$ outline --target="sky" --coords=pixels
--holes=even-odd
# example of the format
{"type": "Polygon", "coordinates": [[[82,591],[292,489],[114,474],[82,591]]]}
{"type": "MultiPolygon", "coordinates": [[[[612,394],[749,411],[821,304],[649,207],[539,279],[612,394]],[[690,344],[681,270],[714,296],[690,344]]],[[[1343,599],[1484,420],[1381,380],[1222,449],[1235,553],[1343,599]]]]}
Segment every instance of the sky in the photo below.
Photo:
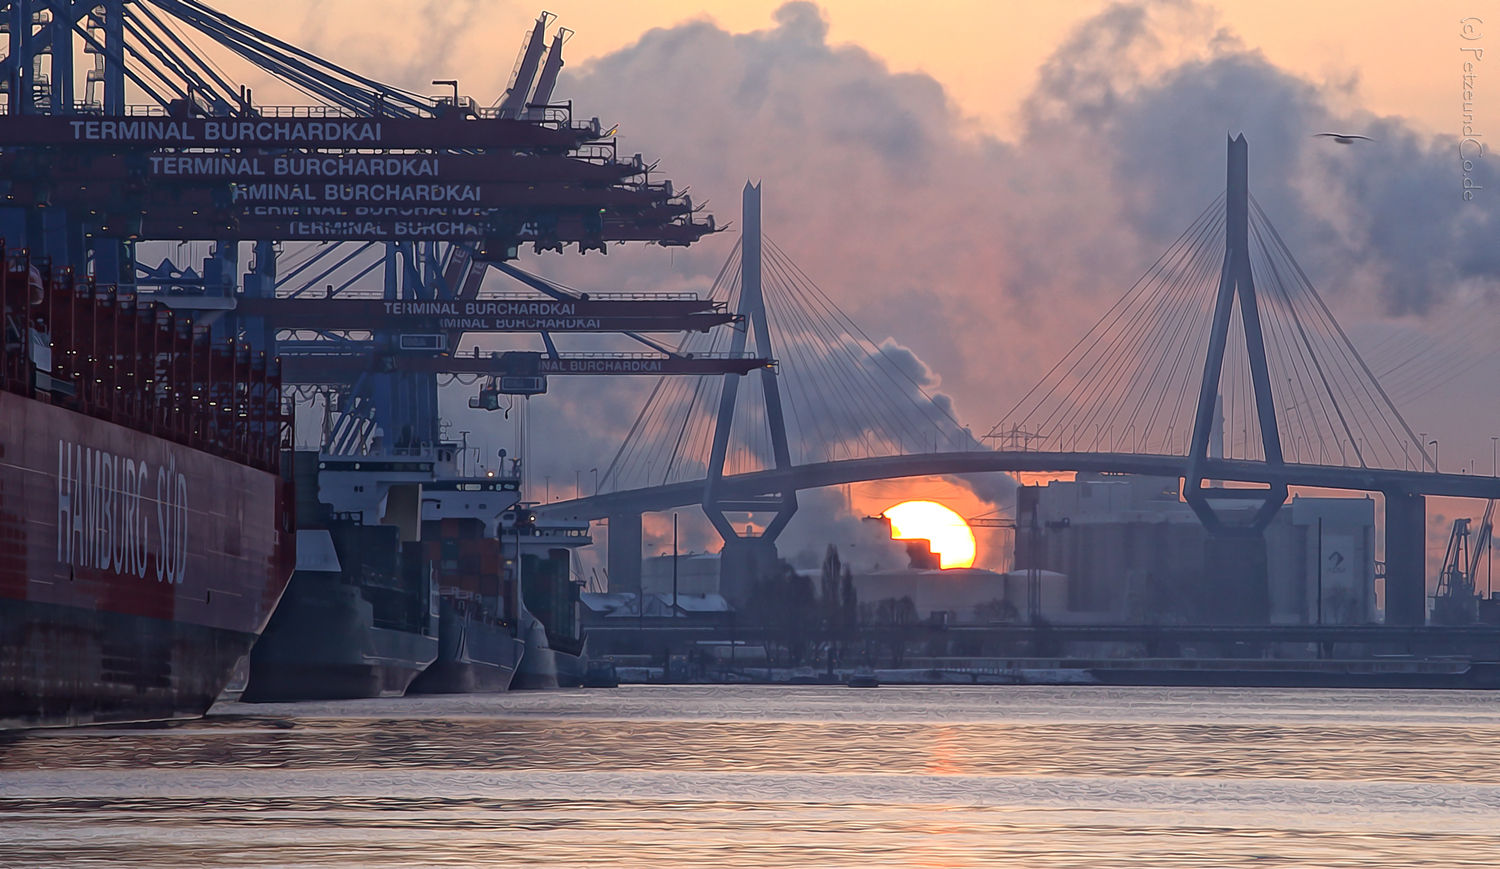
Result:
{"type": "MultiPolygon", "coordinates": [[[[1492,437],[1499,436],[1494,346],[1500,156],[1482,156],[1467,174],[1481,187],[1463,199],[1463,61],[1475,57],[1472,131],[1481,139],[1500,127],[1500,23],[1500,2],[1010,2],[830,0],[821,3],[552,0],[559,25],[574,30],[557,96],[619,128],[622,154],[641,153],[720,220],[738,224],[739,191],[747,179],[763,183],[766,233],[872,338],[909,352],[920,381],[976,433],[989,430],[1223,189],[1224,134],[1244,132],[1251,145],[1251,189],[1410,423],[1440,445],[1444,470],[1490,471],[1492,437]],[[1329,130],[1363,133],[1377,140],[1346,148],[1311,135],[1329,130]]],[[[499,97],[536,7],[508,0],[411,3],[335,0],[290,4],[220,0],[220,9],[347,66],[420,92],[449,77],[485,105],[499,97]]],[[[551,394],[529,404],[532,478],[561,498],[611,457],[651,384],[554,379],[551,394]]],[[[859,536],[859,517],[911,496],[947,500],[966,517],[1003,507],[1009,491],[1002,481],[934,479],[809,494],[782,550],[815,561],[825,544],[859,536]]],[[[520,264],[573,286],[598,291],[707,290],[733,245],[732,230],[681,251],[627,247],[602,257],[528,257],[520,264]]],[[[516,421],[480,418],[450,389],[444,412],[493,448],[516,441],[516,421]]],[[[1435,503],[1430,518],[1436,540],[1469,506],[1435,503]]],[[[980,535],[980,565],[1001,566],[1003,544],[980,535]]],[[[691,548],[715,545],[702,521],[688,523],[691,548]]],[[[670,516],[647,522],[648,543],[659,546],[670,516]]],[[[256,82],[259,103],[283,99],[268,83],[256,82]]]]}
{"type": "MultiPolygon", "coordinates": [[[[1452,78],[1443,61],[1453,52],[1458,20],[1497,12],[1494,2],[1382,0],[1305,2],[1301,0],[1241,0],[1203,4],[1271,63],[1310,81],[1342,87],[1353,81],[1359,104],[1380,115],[1399,115],[1429,132],[1453,130],[1452,78]]],[[[938,0],[919,12],[903,0],[829,0],[819,4],[829,24],[829,43],[858,45],[881,59],[892,72],[921,72],[941,83],[947,95],[984,133],[1011,138],[1020,131],[1016,112],[1037,81],[1038,69],[1071,30],[1109,5],[1098,0],[1065,3],[1011,0],[938,0]]],[[[539,12],[534,3],[499,0],[492,2],[399,3],[382,0],[269,4],[247,0],[219,0],[216,7],[277,35],[296,35],[298,44],[315,45],[330,57],[362,70],[388,65],[393,49],[417,86],[424,71],[446,68],[472,82],[476,93],[496,93],[504,87],[516,46],[539,12]],[[458,48],[445,64],[423,45],[458,48]]],[[[690,0],[550,0],[544,7],[559,16],[558,24],[577,31],[568,46],[573,66],[629,47],[648,29],[669,27],[693,20],[712,20],[728,32],[743,33],[769,27],[781,0],[745,0],[707,3],[690,0]]]]}

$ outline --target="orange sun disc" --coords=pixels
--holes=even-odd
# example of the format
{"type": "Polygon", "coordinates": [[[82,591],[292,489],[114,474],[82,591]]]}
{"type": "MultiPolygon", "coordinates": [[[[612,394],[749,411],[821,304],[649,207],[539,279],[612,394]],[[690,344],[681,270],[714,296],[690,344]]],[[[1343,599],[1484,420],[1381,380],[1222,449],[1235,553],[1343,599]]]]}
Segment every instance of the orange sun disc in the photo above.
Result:
{"type": "Polygon", "coordinates": [[[977,554],[974,535],[964,519],[951,509],[932,501],[908,501],[887,509],[883,514],[891,521],[892,539],[926,539],[930,541],[933,552],[938,553],[941,568],[971,567],[977,554]]]}

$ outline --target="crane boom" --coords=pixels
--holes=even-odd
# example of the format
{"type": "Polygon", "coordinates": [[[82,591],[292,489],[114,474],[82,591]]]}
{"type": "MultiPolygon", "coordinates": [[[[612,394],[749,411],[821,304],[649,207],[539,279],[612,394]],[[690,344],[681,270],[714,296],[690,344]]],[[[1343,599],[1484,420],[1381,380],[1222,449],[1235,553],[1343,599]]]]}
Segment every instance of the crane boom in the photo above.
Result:
{"type": "Polygon", "coordinates": [[[1487,503],[1486,509],[1481,520],[1477,538],[1470,554],[1468,569],[1468,575],[1471,585],[1475,583],[1479,563],[1491,541],[1493,529],[1493,516],[1496,500],[1490,499],[1487,503]]]}

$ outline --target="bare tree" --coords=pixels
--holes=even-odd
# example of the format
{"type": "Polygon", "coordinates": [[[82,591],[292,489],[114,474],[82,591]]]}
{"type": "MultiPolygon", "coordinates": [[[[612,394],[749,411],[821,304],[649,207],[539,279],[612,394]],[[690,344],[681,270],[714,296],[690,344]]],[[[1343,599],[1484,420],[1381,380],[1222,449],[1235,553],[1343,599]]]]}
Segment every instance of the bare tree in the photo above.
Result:
{"type": "Polygon", "coordinates": [[[898,598],[886,598],[863,610],[869,619],[879,642],[885,645],[890,655],[893,667],[900,667],[904,660],[907,646],[918,629],[919,616],[913,600],[909,595],[898,598]]]}
{"type": "Polygon", "coordinates": [[[857,596],[850,567],[842,563],[836,546],[830,544],[826,551],[821,570],[818,607],[823,637],[829,648],[829,665],[831,669],[835,658],[841,658],[846,647],[854,640],[859,628],[857,596]]]}
{"type": "Polygon", "coordinates": [[[1010,601],[1000,598],[996,598],[989,601],[979,603],[974,606],[974,614],[977,621],[986,623],[997,622],[1017,622],[1021,619],[1017,609],[1010,601]]]}
{"type": "Polygon", "coordinates": [[[752,589],[747,609],[751,619],[765,630],[772,652],[776,647],[785,651],[790,665],[797,666],[804,662],[818,633],[819,623],[818,605],[812,581],[798,573],[789,563],[782,561],[776,574],[756,582],[752,589]]]}

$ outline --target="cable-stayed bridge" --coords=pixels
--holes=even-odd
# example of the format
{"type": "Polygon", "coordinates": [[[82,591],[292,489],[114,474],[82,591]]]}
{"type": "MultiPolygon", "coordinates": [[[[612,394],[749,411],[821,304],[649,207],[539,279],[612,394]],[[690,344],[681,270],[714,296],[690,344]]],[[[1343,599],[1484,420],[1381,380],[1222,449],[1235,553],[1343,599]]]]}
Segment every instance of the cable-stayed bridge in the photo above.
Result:
{"type": "Polygon", "coordinates": [[[1370,491],[1385,495],[1387,623],[1420,624],[1425,618],[1425,495],[1500,498],[1500,479],[1440,472],[1434,455],[1407,424],[1248,189],[1248,146],[1243,136],[1230,140],[1226,190],[989,433],[979,439],[958,423],[942,398],[931,393],[917,359],[893,342],[871,341],[760,229],[758,188],[746,185],[743,238],[714,284],[746,324],[729,335],[693,335],[677,349],[680,354],[727,352],[779,359],[779,367],[745,375],[661,379],[591,497],[545,505],[550,514],[609,519],[611,587],[634,588],[640,568],[641,513],[699,504],[725,540],[724,583],[741,582],[775,557],[774,540],[796,510],[798,490],[871,480],[938,474],[1041,471],[1113,472],[1183,478],[1183,495],[1209,530],[1219,536],[1259,536],[1295,486],[1370,491]],[[760,535],[739,532],[730,516],[769,516],[760,535]]]}

